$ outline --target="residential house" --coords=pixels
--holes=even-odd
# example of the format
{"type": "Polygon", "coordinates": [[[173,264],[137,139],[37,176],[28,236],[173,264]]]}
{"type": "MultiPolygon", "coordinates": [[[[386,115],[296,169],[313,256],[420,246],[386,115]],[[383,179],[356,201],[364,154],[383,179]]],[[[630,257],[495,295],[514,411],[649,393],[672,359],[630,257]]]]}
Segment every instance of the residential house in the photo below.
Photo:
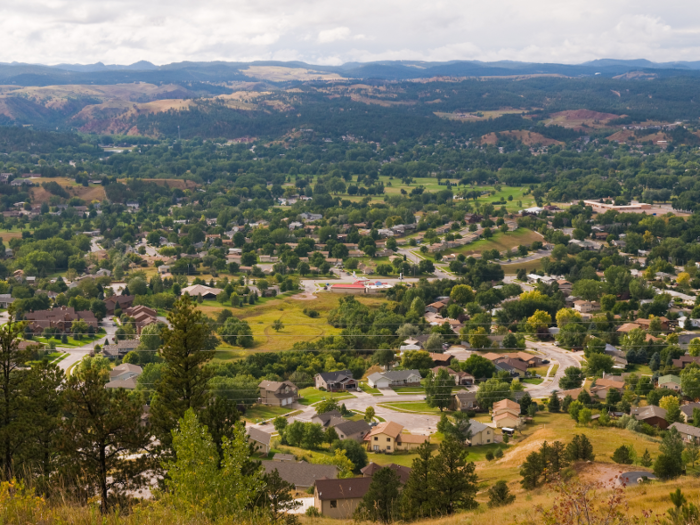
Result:
{"type": "Polygon", "coordinates": [[[605,348],[604,353],[612,358],[614,362],[613,368],[618,369],[625,369],[628,364],[625,353],[619,350],[615,347],[607,343],[605,348]]]}
{"type": "Polygon", "coordinates": [[[356,509],[369,489],[372,479],[371,477],[360,477],[356,478],[334,479],[320,479],[316,481],[314,489],[314,506],[320,514],[326,517],[337,519],[351,519],[356,509]]]}
{"type": "Polygon", "coordinates": [[[110,381],[105,386],[105,388],[113,389],[114,388],[124,388],[130,390],[135,390],[137,383],[137,379],[142,373],[143,369],[139,366],[127,363],[123,363],[110,371],[110,381]]]}
{"type": "Polygon", "coordinates": [[[454,357],[452,355],[444,353],[430,353],[430,356],[433,362],[434,366],[438,367],[443,366],[448,366],[454,357]]]}
{"type": "Polygon", "coordinates": [[[139,336],[144,327],[157,322],[157,312],[155,309],[142,305],[126,308],[124,311],[128,316],[134,319],[136,331],[139,336]]]}
{"type": "Polygon", "coordinates": [[[387,465],[379,465],[371,461],[368,465],[361,469],[362,477],[373,477],[376,473],[384,468],[388,468],[394,471],[399,478],[401,484],[405,485],[409,478],[412,469],[408,467],[391,463],[387,465]]]}
{"type": "Polygon", "coordinates": [[[306,221],[310,221],[311,222],[319,220],[323,218],[323,216],[324,215],[311,213],[304,212],[299,215],[302,220],[306,222],[306,221]]]}
{"type": "Polygon", "coordinates": [[[616,331],[619,333],[628,333],[635,329],[637,329],[641,328],[640,325],[635,322],[636,323],[625,323],[619,326],[616,331]]]}
{"type": "Polygon", "coordinates": [[[413,450],[425,442],[430,442],[430,436],[423,436],[407,434],[403,434],[404,427],[397,423],[389,421],[381,423],[372,429],[370,433],[365,436],[364,441],[370,451],[375,452],[393,453],[398,450],[413,450]]]}
{"type": "Polygon", "coordinates": [[[642,407],[633,407],[629,413],[638,420],[663,430],[668,427],[668,423],[666,420],[666,410],[660,407],[652,405],[642,407]]]}
{"type": "Polygon", "coordinates": [[[98,329],[98,323],[97,319],[91,311],[77,311],[72,307],[63,306],[49,310],[42,310],[26,313],[25,317],[28,322],[29,328],[36,334],[41,334],[45,328],[56,328],[62,333],[70,333],[72,328],[72,323],[79,320],[85,321],[90,328],[98,329]]]}
{"type": "Polygon", "coordinates": [[[136,349],[139,345],[139,341],[134,339],[132,340],[123,340],[113,344],[106,344],[102,349],[103,356],[109,359],[113,359],[122,358],[129,352],[136,349]]]}
{"type": "Polygon", "coordinates": [[[443,366],[436,366],[430,370],[436,375],[438,374],[440,370],[446,370],[448,374],[454,378],[456,385],[460,386],[469,386],[474,385],[475,379],[472,375],[467,372],[461,371],[455,371],[449,367],[443,366]]]}
{"type": "Polygon", "coordinates": [[[529,368],[542,366],[543,362],[543,358],[539,356],[527,353],[527,352],[520,351],[512,354],[507,354],[507,356],[512,358],[516,358],[526,363],[529,368]]]}
{"type": "Polygon", "coordinates": [[[687,444],[692,442],[696,443],[700,442],[700,428],[690,425],[682,423],[676,422],[669,426],[669,428],[675,428],[679,433],[683,439],[687,444]]]}
{"type": "Polygon", "coordinates": [[[680,377],[672,374],[667,374],[658,378],[658,387],[673,390],[677,392],[681,392],[681,381],[680,377]]]}
{"type": "Polygon", "coordinates": [[[447,306],[447,304],[441,301],[437,301],[435,302],[430,304],[426,306],[425,311],[427,313],[439,313],[441,309],[447,306]]]}
{"type": "Polygon", "coordinates": [[[284,461],[276,459],[281,454],[276,454],[272,461],[265,461],[261,462],[265,473],[269,474],[276,470],[281,478],[285,481],[293,484],[297,490],[303,490],[312,487],[318,480],[327,479],[336,479],[338,474],[338,468],[332,465],[327,465],[308,463],[304,461],[296,462],[292,455],[292,461],[284,461]]]}
{"type": "Polygon", "coordinates": [[[495,362],[495,365],[498,370],[506,371],[512,376],[525,377],[529,374],[528,371],[528,365],[523,360],[506,357],[495,362]]]}
{"type": "Polygon", "coordinates": [[[317,413],[312,416],[311,421],[313,423],[319,424],[324,427],[329,427],[332,420],[336,419],[343,420],[342,416],[338,410],[333,410],[319,414],[317,413]]]}
{"type": "Polygon", "coordinates": [[[387,388],[401,386],[420,385],[421,377],[419,370],[391,370],[393,371],[377,372],[367,377],[369,386],[376,388],[387,388]]]}
{"type": "Polygon", "coordinates": [[[204,299],[215,299],[223,290],[202,285],[193,285],[182,289],[182,295],[187,294],[192,297],[196,297],[200,296],[204,299]]]}
{"type": "Polygon", "coordinates": [[[579,300],[574,302],[574,309],[581,313],[589,313],[599,308],[598,303],[590,301],[579,300]]]}
{"type": "Polygon", "coordinates": [[[497,428],[518,428],[521,424],[521,420],[520,416],[521,410],[520,405],[516,402],[506,399],[505,399],[493,404],[492,413],[493,422],[497,428]]]}
{"type": "MultiPolygon", "coordinates": [[[[635,323],[639,325],[642,329],[649,330],[651,326],[652,319],[647,319],[639,318],[635,320],[635,323]]],[[[670,327],[669,323],[670,323],[669,319],[663,316],[654,319],[658,319],[661,325],[661,330],[668,331],[670,327]]]]}
{"type": "Polygon", "coordinates": [[[471,420],[469,429],[471,434],[469,441],[471,446],[476,446],[489,444],[494,442],[494,435],[493,428],[475,420],[471,420]]]}
{"type": "Polygon", "coordinates": [[[270,452],[272,435],[256,428],[248,426],[246,429],[246,433],[248,438],[248,442],[254,444],[257,452],[262,455],[266,455],[270,452]]]}
{"type": "Polygon", "coordinates": [[[344,371],[318,373],[314,376],[316,389],[322,389],[330,392],[350,390],[357,390],[357,381],[353,379],[351,370],[343,370],[344,371]]]}
{"type": "Polygon", "coordinates": [[[692,363],[696,364],[700,366],[700,356],[683,355],[678,359],[671,360],[674,368],[684,369],[688,365],[692,363]]]}
{"type": "Polygon", "coordinates": [[[451,403],[450,408],[452,410],[457,410],[464,412],[472,411],[477,409],[476,398],[476,392],[459,391],[453,394],[451,403]]]}
{"type": "Polygon", "coordinates": [[[131,295],[115,295],[105,299],[106,308],[108,314],[113,315],[116,309],[124,310],[132,305],[134,300],[135,296],[131,295]]]}
{"type": "Polygon", "coordinates": [[[605,399],[609,390],[612,389],[616,389],[621,392],[622,392],[624,388],[624,380],[601,378],[603,379],[596,379],[594,386],[590,388],[590,393],[595,395],[601,399],[605,399]]]}
{"type": "Polygon", "coordinates": [[[288,381],[279,382],[275,381],[269,381],[265,380],[259,384],[260,392],[260,403],[264,405],[275,406],[291,406],[298,398],[298,388],[292,382],[288,381]]]}
{"type": "Polygon", "coordinates": [[[688,403],[680,407],[681,413],[683,418],[686,423],[693,422],[693,409],[700,409],[700,403],[696,402],[691,402],[693,403],[688,403]]]}
{"type": "Polygon", "coordinates": [[[367,422],[363,419],[361,419],[356,421],[343,419],[339,420],[335,419],[331,420],[331,425],[335,430],[340,440],[351,439],[358,442],[363,442],[365,437],[371,430],[371,428],[367,422]]]}
{"type": "Polygon", "coordinates": [[[7,308],[13,303],[15,299],[13,298],[12,298],[11,294],[0,294],[0,308],[7,308]]]}

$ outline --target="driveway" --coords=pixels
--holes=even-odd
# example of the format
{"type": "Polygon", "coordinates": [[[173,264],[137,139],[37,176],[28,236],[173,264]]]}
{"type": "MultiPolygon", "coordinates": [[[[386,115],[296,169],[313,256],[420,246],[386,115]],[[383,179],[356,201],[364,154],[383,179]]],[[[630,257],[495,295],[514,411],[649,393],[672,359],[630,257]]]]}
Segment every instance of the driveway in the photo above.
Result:
{"type": "Polygon", "coordinates": [[[559,381],[564,375],[565,368],[574,367],[581,368],[581,357],[572,352],[559,348],[552,343],[536,342],[527,341],[526,344],[529,349],[538,351],[544,355],[552,362],[556,361],[559,365],[556,374],[552,377],[547,379],[542,383],[538,385],[529,385],[525,388],[533,398],[538,398],[549,397],[553,391],[562,390],[559,386],[559,381]]]}

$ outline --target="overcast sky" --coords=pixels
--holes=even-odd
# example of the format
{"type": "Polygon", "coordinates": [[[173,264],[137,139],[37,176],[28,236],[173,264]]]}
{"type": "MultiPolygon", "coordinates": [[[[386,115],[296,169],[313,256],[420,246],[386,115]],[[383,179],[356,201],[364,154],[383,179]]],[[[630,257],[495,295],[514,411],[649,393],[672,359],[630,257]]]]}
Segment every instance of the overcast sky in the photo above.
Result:
{"type": "Polygon", "coordinates": [[[422,0],[354,0],[345,2],[321,0],[3,0],[0,9],[0,62],[83,63],[129,64],[143,59],[158,64],[183,61],[303,60],[310,63],[334,65],[352,61],[395,60],[509,60],[568,63],[577,63],[598,58],[647,58],[655,61],[700,60],[700,3],[696,0],[422,0]]]}

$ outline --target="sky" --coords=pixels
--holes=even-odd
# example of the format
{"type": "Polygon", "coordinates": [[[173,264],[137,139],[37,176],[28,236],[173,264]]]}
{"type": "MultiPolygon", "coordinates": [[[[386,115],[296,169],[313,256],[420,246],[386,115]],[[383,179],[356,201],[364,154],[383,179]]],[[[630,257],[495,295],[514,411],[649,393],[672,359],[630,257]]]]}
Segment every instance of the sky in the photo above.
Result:
{"type": "Polygon", "coordinates": [[[129,64],[143,59],[158,64],[186,61],[207,61],[298,60],[313,64],[334,65],[381,60],[411,60],[434,61],[463,60],[578,63],[599,58],[646,59],[655,61],[700,60],[700,2],[687,0],[476,0],[353,0],[349,2],[317,0],[3,0],[0,9],[0,62],[111,64],[129,64]]]}

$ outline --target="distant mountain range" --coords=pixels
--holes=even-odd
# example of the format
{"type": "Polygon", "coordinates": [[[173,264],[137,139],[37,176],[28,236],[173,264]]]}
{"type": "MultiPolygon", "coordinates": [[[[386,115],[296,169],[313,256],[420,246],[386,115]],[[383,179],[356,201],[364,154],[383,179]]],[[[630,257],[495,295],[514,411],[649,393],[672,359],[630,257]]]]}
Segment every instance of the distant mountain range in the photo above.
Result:
{"type": "Polygon", "coordinates": [[[645,78],[681,76],[700,76],[700,61],[686,61],[655,63],[644,59],[632,60],[600,59],[576,65],[549,63],[533,63],[506,61],[491,62],[469,61],[433,62],[405,61],[384,61],[364,63],[351,62],[338,66],[326,66],[295,62],[264,61],[248,62],[182,62],[158,66],[144,60],[130,65],[106,65],[101,62],[87,65],[73,64],[46,65],[19,63],[0,63],[0,83],[24,86],[41,86],[63,84],[110,84],[139,81],[153,83],[260,81],[289,83],[306,80],[314,80],[313,73],[351,79],[406,80],[439,77],[495,77],[545,75],[559,75],[571,77],[603,76],[607,78],[627,75],[631,78],[645,78]],[[306,70],[305,75],[292,80],[277,78],[266,73],[266,67],[306,70]]]}

